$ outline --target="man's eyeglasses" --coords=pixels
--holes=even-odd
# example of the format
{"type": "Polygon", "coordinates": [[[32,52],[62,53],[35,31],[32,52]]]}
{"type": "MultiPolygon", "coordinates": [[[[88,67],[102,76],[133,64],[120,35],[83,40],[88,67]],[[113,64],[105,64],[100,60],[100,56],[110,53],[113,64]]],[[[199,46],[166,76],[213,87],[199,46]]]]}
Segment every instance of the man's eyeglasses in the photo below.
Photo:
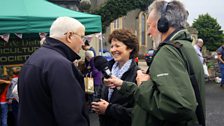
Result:
{"type": "MultiPolygon", "coordinates": [[[[83,36],[73,32],[70,32],[71,33],[78,36],[84,41],[86,40],[85,36],[83,36]]],[[[68,34],[69,32],[66,32],[64,35],[68,34]]]]}

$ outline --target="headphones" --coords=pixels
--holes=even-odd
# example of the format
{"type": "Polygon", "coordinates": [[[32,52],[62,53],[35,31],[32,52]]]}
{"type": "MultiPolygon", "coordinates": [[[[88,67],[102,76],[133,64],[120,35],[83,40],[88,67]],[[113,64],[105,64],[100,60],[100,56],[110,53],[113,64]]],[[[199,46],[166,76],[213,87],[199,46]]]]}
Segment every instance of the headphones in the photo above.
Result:
{"type": "Polygon", "coordinates": [[[157,27],[158,31],[162,33],[166,33],[168,31],[169,27],[169,23],[166,17],[165,18],[167,10],[167,7],[169,3],[170,2],[166,2],[164,6],[163,7],[161,14],[161,16],[157,23],[157,27]]]}

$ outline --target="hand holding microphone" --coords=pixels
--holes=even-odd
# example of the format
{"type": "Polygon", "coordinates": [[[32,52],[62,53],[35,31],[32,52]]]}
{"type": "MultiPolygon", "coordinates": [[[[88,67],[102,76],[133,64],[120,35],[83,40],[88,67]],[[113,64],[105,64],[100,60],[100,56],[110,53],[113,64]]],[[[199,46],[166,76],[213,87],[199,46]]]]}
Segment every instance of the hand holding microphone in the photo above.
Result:
{"type": "Polygon", "coordinates": [[[105,84],[111,88],[120,87],[121,87],[123,83],[123,79],[122,81],[121,79],[116,77],[112,75],[110,78],[104,79],[105,84]]]}
{"type": "Polygon", "coordinates": [[[94,59],[94,64],[97,70],[101,71],[106,79],[104,79],[104,81],[106,85],[107,86],[111,88],[120,87],[122,84],[123,82],[124,81],[114,76],[112,76],[112,74],[110,70],[108,65],[108,61],[102,56],[96,56],[94,59]]]}
{"type": "Polygon", "coordinates": [[[97,56],[95,57],[94,58],[94,64],[97,70],[101,71],[103,74],[105,78],[110,78],[112,74],[110,70],[108,65],[108,61],[102,56],[97,56]]]}

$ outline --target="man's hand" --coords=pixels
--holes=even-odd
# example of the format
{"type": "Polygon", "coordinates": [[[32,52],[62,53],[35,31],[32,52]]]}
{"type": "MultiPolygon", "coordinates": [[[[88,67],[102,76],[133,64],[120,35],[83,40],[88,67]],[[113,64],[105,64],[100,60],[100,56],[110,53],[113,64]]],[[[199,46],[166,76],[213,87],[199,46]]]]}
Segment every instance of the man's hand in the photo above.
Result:
{"type": "Polygon", "coordinates": [[[120,79],[112,75],[110,78],[106,79],[104,79],[104,83],[107,84],[105,85],[111,88],[120,87],[122,86],[123,80],[120,79]]]}
{"type": "Polygon", "coordinates": [[[146,81],[150,79],[150,76],[147,74],[143,73],[143,71],[142,70],[138,70],[137,73],[136,82],[137,80],[137,85],[140,86],[143,81],[146,81]]]}

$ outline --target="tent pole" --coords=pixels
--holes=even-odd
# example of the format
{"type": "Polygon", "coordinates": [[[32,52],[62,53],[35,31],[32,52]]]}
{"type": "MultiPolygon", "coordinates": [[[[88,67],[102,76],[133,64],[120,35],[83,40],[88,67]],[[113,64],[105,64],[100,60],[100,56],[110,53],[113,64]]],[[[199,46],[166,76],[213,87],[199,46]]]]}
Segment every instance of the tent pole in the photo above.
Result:
{"type": "Polygon", "coordinates": [[[100,54],[102,57],[103,53],[103,37],[101,31],[100,33],[100,44],[101,48],[100,46],[101,52],[100,54]]]}

